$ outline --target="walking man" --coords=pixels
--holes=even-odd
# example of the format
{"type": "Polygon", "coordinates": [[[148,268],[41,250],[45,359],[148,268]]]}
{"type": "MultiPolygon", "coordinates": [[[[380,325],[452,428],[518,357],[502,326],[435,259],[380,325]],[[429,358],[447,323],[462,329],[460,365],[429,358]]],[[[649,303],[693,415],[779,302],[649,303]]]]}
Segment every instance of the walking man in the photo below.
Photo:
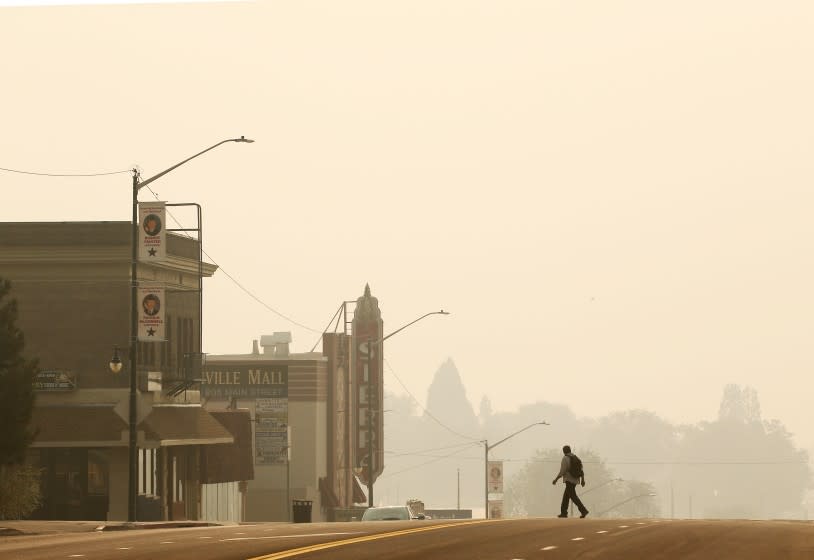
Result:
{"type": "Polygon", "coordinates": [[[551,482],[554,486],[561,477],[566,487],[562,498],[560,518],[564,518],[568,517],[568,510],[569,500],[575,504],[581,513],[580,517],[584,518],[588,515],[589,511],[583,504],[576,492],[576,485],[580,483],[583,488],[585,485],[585,480],[582,466],[582,462],[577,456],[573,454],[569,445],[564,445],[563,450],[564,456],[561,462],[561,467],[558,476],[551,482]]]}

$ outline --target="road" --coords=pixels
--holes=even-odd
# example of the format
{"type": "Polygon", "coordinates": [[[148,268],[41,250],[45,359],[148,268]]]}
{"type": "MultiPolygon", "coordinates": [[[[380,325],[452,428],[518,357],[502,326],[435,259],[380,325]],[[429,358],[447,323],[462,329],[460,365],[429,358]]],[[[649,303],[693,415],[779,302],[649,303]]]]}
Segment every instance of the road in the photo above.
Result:
{"type": "Polygon", "coordinates": [[[0,557],[4,560],[78,559],[165,560],[281,560],[285,558],[300,560],[356,560],[385,558],[389,560],[477,560],[578,559],[627,560],[632,558],[665,559],[765,560],[814,558],[814,523],[773,521],[703,521],[568,519],[519,519],[513,520],[432,521],[310,524],[264,524],[198,528],[160,529],[16,536],[0,538],[0,557]]]}

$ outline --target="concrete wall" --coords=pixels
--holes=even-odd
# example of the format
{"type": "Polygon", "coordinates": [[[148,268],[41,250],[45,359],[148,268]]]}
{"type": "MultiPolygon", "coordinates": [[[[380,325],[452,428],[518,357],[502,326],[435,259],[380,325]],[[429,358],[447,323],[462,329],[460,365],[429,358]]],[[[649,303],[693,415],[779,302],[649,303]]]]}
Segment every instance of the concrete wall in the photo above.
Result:
{"type": "Polygon", "coordinates": [[[128,460],[129,454],[127,446],[119,448],[110,448],[109,478],[110,482],[109,489],[109,499],[108,520],[113,520],[120,521],[127,520],[128,514],[127,508],[128,502],[128,460]]]}

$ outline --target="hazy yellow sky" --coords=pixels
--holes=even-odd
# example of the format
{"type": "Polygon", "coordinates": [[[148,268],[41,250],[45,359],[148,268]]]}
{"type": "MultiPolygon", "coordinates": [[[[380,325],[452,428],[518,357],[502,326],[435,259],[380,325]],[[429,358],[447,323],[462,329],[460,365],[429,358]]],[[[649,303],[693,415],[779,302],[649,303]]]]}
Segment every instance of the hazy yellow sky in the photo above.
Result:
{"type": "MultiPolygon", "coordinates": [[[[381,301],[387,332],[440,306],[454,315],[428,319],[387,341],[388,361],[409,388],[422,400],[435,369],[451,355],[476,406],[485,393],[498,411],[541,399],[566,403],[582,416],[635,407],[651,409],[676,422],[714,418],[725,383],[746,383],[758,389],[765,416],[781,418],[804,446],[814,444],[810,407],[814,367],[814,264],[812,257],[814,185],[814,4],[806,1],[489,1],[321,2],[293,0],[165,5],[0,8],[0,69],[4,86],[0,111],[0,167],[45,172],[99,172],[139,166],[147,177],[224,138],[245,135],[257,143],[225,145],[152,184],[163,200],[203,204],[206,252],[267,304],[320,332],[341,301],[358,297],[367,281],[381,301]]],[[[56,179],[1,173],[0,220],[129,220],[130,179],[126,174],[92,179],[56,179]]],[[[283,321],[218,274],[205,288],[205,350],[211,353],[250,351],[252,339],[273,331],[292,330],[297,351],[309,350],[319,335],[283,321]]],[[[403,392],[390,376],[387,389],[403,392]]]]}

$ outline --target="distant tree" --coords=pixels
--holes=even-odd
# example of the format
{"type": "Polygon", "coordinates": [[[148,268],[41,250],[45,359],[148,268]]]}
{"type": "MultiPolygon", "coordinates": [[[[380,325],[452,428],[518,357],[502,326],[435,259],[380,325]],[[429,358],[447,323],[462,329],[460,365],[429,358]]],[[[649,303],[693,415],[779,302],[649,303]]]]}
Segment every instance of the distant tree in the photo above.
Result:
{"type": "Polygon", "coordinates": [[[453,429],[462,433],[475,435],[481,430],[472,406],[466,395],[466,390],[459,372],[451,357],[438,368],[428,389],[427,400],[427,410],[438,420],[453,429]]]}
{"type": "Polygon", "coordinates": [[[762,421],[756,391],[731,385],[725,388],[718,421],[702,423],[685,428],[679,451],[682,464],[675,469],[675,481],[681,492],[692,496],[694,517],[729,518],[799,518],[805,516],[805,502],[811,479],[807,451],[796,448],[791,435],[780,421],[762,421]]]}
{"type": "Polygon", "coordinates": [[[735,384],[729,384],[724,388],[724,392],[719,410],[718,417],[720,421],[730,421],[744,423],[761,422],[762,418],[761,413],[761,408],[756,390],[751,387],[742,387],[735,384]]]}
{"type": "Polygon", "coordinates": [[[18,308],[16,300],[9,298],[12,284],[7,280],[0,278],[0,427],[0,467],[23,463],[27,449],[35,435],[29,426],[34,406],[35,396],[33,384],[36,372],[36,362],[23,358],[24,338],[22,331],[17,327],[18,308]]]}
{"type": "Polygon", "coordinates": [[[493,414],[493,411],[490,399],[485,394],[482,398],[480,403],[478,416],[480,420],[481,424],[485,424],[493,414]]]}

